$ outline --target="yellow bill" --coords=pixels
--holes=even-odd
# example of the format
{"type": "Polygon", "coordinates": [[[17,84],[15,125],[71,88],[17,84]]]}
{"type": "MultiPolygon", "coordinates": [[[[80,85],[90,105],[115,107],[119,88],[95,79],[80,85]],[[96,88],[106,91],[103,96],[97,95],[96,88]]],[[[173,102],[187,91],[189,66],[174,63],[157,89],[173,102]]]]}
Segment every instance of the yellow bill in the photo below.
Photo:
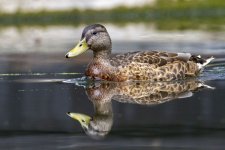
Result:
{"type": "Polygon", "coordinates": [[[77,56],[88,50],[89,48],[86,41],[86,38],[85,38],[79,42],[76,46],[76,47],[71,50],[65,55],[67,59],[68,58],[69,58],[77,56]]]}
{"type": "Polygon", "coordinates": [[[78,113],[74,113],[68,112],[67,115],[76,120],[80,122],[79,123],[83,126],[82,127],[88,128],[89,122],[90,124],[91,117],[87,115],[78,113]]]}

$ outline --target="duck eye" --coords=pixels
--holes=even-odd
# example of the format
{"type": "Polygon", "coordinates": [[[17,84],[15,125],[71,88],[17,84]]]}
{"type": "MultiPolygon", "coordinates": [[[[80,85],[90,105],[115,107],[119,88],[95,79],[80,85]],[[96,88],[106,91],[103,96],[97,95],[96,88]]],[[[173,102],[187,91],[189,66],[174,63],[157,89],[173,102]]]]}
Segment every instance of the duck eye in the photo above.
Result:
{"type": "Polygon", "coordinates": [[[94,35],[95,35],[98,33],[96,32],[91,33],[94,35]]]}

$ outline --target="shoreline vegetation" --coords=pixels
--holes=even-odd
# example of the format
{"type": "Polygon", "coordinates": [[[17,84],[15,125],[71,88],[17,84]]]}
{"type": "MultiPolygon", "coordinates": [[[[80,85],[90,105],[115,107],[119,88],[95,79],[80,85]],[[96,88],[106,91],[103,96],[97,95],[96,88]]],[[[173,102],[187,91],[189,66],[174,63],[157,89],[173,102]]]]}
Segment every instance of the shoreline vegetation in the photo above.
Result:
{"type": "Polygon", "coordinates": [[[159,0],[153,5],[147,5],[140,7],[119,7],[108,10],[79,10],[77,9],[61,11],[49,11],[45,10],[37,12],[23,12],[19,10],[15,13],[11,14],[7,14],[2,12],[0,14],[0,27],[11,26],[36,26],[59,25],[68,25],[77,26],[81,24],[87,24],[99,22],[102,23],[111,23],[121,25],[128,23],[153,23],[157,29],[162,30],[181,30],[190,29],[223,30],[225,23],[225,1],[223,0],[171,0],[168,4],[168,0],[159,0]]]}

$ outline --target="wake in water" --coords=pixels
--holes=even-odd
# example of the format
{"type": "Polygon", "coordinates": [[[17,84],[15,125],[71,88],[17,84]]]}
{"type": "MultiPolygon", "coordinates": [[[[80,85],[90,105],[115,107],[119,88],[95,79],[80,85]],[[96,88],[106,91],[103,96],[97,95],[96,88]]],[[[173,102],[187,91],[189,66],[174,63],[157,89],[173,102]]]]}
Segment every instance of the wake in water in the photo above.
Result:
{"type": "Polygon", "coordinates": [[[206,68],[204,72],[199,76],[199,79],[203,81],[221,80],[225,80],[225,66],[224,62],[222,63],[217,63],[213,64],[206,68]]]}

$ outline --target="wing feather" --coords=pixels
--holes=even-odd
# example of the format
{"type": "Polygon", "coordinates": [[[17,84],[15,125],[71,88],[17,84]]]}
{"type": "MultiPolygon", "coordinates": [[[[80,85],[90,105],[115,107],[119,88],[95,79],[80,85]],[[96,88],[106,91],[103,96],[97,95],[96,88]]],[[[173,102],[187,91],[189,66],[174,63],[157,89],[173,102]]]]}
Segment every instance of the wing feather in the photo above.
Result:
{"type": "Polygon", "coordinates": [[[177,60],[186,62],[191,58],[191,54],[189,53],[170,53],[166,52],[150,51],[140,52],[140,51],[138,52],[134,52],[126,53],[121,55],[117,55],[114,57],[112,57],[110,61],[111,61],[112,65],[117,66],[121,65],[125,65],[132,62],[142,63],[153,64],[157,66],[162,66],[177,60]]]}

